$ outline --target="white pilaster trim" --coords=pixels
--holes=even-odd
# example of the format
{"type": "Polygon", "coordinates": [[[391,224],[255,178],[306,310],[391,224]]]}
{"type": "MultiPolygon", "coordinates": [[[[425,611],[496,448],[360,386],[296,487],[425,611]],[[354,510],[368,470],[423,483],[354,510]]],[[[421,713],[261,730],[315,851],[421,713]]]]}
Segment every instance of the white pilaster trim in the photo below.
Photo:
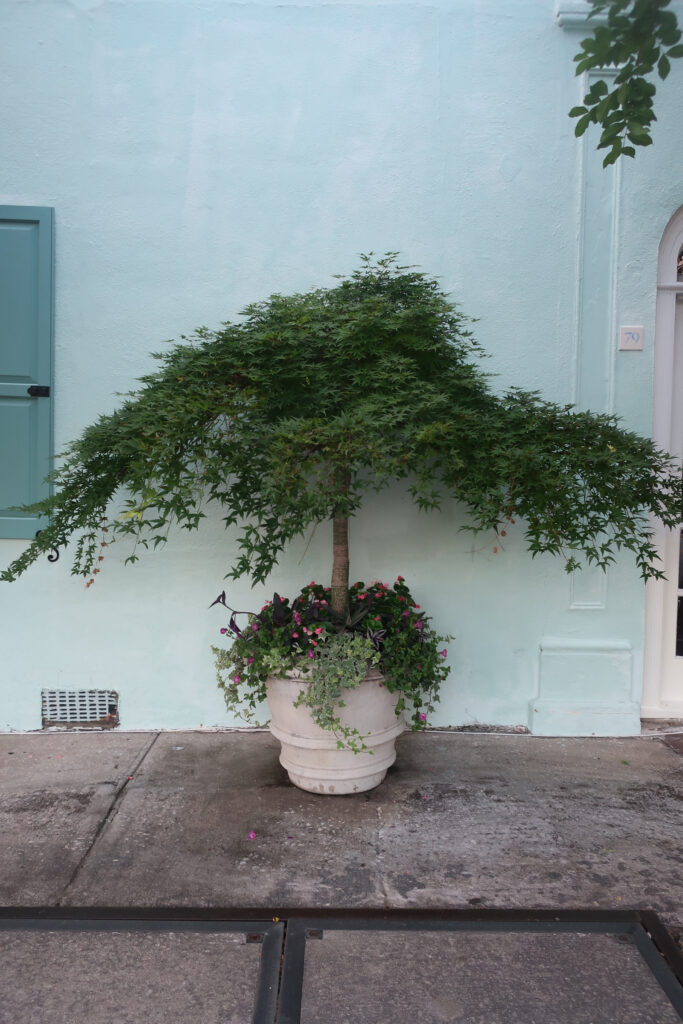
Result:
{"type": "MultiPolygon", "coordinates": [[[[659,247],[654,352],[653,442],[661,449],[668,450],[670,445],[671,422],[673,399],[674,351],[674,338],[677,296],[683,292],[683,283],[677,281],[676,260],[683,244],[683,205],[668,222],[659,247]]],[[[655,581],[649,581],[646,588],[646,611],[642,707],[642,716],[650,718],[675,718],[675,708],[662,702],[660,680],[662,660],[662,630],[664,614],[664,588],[655,581]]],[[[652,521],[655,545],[662,554],[666,532],[659,521],[652,521]]]]}

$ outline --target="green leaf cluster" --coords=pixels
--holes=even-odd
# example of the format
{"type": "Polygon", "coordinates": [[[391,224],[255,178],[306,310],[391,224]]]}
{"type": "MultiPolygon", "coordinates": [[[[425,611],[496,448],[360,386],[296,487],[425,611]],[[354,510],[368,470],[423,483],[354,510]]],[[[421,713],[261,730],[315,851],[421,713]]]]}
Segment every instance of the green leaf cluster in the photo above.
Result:
{"type": "MultiPolygon", "coordinates": [[[[450,673],[445,645],[451,638],[435,634],[430,621],[414,600],[402,576],[391,586],[376,580],[367,586],[361,581],[349,588],[349,612],[347,622],[340,626],[334,622],[329,589],[312,581],[291,601],[276,594],[257,614],[234,612],[223,634],[234,633],[232,645],[227,649],[213,646],[219,686],[223,691],[228,710],[251,724],[266,695],[267,678],[292,674],[303,681],[298,704],[307,706],[318,725],[337,734],[339,744],[357,752],[368,749],[360,732],[343,724],[337,709],[343,707],[343,690],[357,687],[374,664],[380,668],[388,691],[399,694],[395,713],[408,712],[412,730],[423,729],[439,698],[440,687],[450,673]],[[242,628],[236,623],[238,614],[248,615],[248,621],[242,628]]],[[[228,608],[223,594],[215,603],[228,608]]]]}
{"type": "Polygon", "coordinates": [[[662,81],[669,75],[672,59],[683,57],[683,46],[676,16],[669,8],[670,0],[593,0],[589,17],[606,14],[606,24],[596,27],[592,36],[582,41],[581,50],[575,57],[577,75],[589,70],[617,68],[611,90],[604,79],[596,80],[584,98],[584,104],[571,109],[569,116],[578,118],[575,128],[576,137],[583,135],[591,123],[600,125],[602,129],[598,149],[609,149],[602,166],[613,164],[621,155],[635,157],[635,146],[647,146],[652,143],[651,125],[656,119],[652,105],[657,88],[648,78],[655,70],[662,81]]]}
{"type": "Polygon", "coordinates": [[[513,519],[521,519],[531,553],[561,553],[569,570],[584,560],[605,567],[621,547],[632,551],[644,577],[660,576],[648,523],[650,514],[673,526],[680,515],[680,477],[667,455],[611,418],[545,402],[537,394],[517,390],[495,395],[482,368],[470,321],[433,280],[389,254],[383,258],[363,257],[359,269],[330,287],[287,296],[277,294],[246,308],[242,321],[225,323],[215,332],[203,327],[157,356],[159,364],[112,414],[102,416],[69,446],[53,476],[55,494],[29,508],[50,523],[1,576],[12,581],[40,555],[77,537],[73,572],[95,578],[104,528],[108,545],[120,535],[153,548],[165,542],[172,523],[193,531],[212,507],[220,512],[227,527],[239,527],[239,550],[226,575],[264,581],[287,543],[316,523],[358,512],[366,493],[405,479],[415,502],[423,509],[437,509],[448,496],[461,501],[470,513],[467,529],[499,531],[513,519]],[[125,510],[113,518],[117,502],[125,510]]]}

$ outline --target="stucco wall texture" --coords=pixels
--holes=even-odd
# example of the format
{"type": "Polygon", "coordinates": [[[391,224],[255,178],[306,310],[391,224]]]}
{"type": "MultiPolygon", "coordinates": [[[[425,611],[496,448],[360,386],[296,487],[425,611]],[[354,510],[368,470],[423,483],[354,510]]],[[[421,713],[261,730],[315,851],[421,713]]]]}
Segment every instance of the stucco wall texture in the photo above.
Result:
{"type": "MultiPolygon", "coordinates": [[[[6,0],[0,7],[0,204],[54,206],[56,223],[54,397],[56,451],[135,384],[165,340],[236,316],[247,301],[331,283],[333,274],[351,271],[360,252],[395,250],[439,279],[476,323],[498,387],[521,386],[562,402],[594,400],[642,433],[650,433],[657,249],[666,224],[683,202],[679,66],[659,88],[655,144],[621,166],[603,172],[592,133],[579,143],[566,112],[583,96],[571,62],[583,33],[559,23],[554,0],[439,0],[406,2],[223,2],[219,0],[6,0]],[[618,323],[645,325],[643,353],[616,353],[618,323]]],[[[351,528],[352,579],[404,577],[440,631],[456,635],[448,654],[453,672],[432,725],[521,724],[540,732],[634,732],[638,727],[644,629],[644,587],[627,559],[601,580],[588,571],[572,582],[549,555],[531,562],[517,526],[494,555],[494,539],[459,532],[465,513],[454,503],[438,514],[418,513],[403,489],[371,498],[351,528]]],[[[116,689],[124,728],[184,728],[232,724],[215,684],[210,644],[220,642],[221,611],[207,607],[222,587],[236,544],[215,513],[197,533],[176,532],[166,547],[125,568],[126,542],[110,548],[94,587],[71,575],[68,550],[54,565],[42,560],[17,582],[1,587],[0,729],[40,729],[40,689],[116,689]]],[[[259,608],[263,598],[330,575],[330,531],[320,527],[312,538],[293,544],[265,588],[230,583],[229,602],[236,608],[259,608]]],[[[26,542],[1,540],[0,565],[8,564],[26,542]]]]}

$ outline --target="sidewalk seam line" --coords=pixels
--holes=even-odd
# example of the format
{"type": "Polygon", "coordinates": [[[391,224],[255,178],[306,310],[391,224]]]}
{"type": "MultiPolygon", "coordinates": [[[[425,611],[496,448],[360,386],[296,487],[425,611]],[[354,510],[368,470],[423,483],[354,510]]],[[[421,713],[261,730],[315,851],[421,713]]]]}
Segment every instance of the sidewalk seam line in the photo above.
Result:
{"type": "MultiPolygon", "coordinates": [[[[120,782],[113,795],[109,807],[100,822],[88,847],[79,860],[55,905],[62,906],[69,890],[76,880],[101,835],[106,827],[114,818],[127,787],[131,777],[126,777],[120,782]]],[[[150,752],[160,735],[160,731],[157,731],[129,770],[133,777],[150,752]]]]}

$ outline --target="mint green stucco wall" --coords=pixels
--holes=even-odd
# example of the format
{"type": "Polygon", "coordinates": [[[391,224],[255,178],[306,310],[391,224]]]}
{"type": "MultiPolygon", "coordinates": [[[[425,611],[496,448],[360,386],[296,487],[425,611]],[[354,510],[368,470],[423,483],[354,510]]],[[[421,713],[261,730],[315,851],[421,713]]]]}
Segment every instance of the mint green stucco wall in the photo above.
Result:
{"type": "MultiPolygon", "coordinates": [[[[409,2],[225,2],[221,0],[6,0],[0,7],[0,132],[3,140],[0,204],[52,206],[56,210],[54,431],[58,450],[152,365],[148,353],[199,324],[215,325],[269,292],[308,289],[354,267],[358,252],[395,250],[437,276],[471,316],[501,384],[541,390],[548,398],[616,412],[640,432],[650,432],[657,246],[668,220],[683,202],[680,66],[659,89],[655,144],[632,161],[603,173],[589,133],[586,146],[576,141],[566,111],[582,97],[571,59],[582,33],[558,25],[554,0],[413,0],[409,2]],[[618,324],[644,324],[645,352],[617,353],[618,324]]],[[[393,579],[400,571],[441,631],[457,635],[450,647],[451,679],[433,724],[524,724],[539,732],[632,732],[638,728],[644,633],[644,588],[628,561],[600,579],[590,572],[571,581],[551,557],[530,561],[515,527],[497,555],[489,538],[458,533],[462,513],[454,504],[439,515],[421,515],[399,489],[371,500],[352,526],[352,577],[393,579]]],[[[219,640],[220,613],[206,608],[220,590],[235,546],[215,516],[196,534],[179,534],[165,548],[124,569],[125,543],[113,547],[93,588],[70,576],[68,552],[54,566],[43,560],[18,582],[1,587],[0,729],[40,728],[40,689],[117,688],[124,728],[230,725],[216,687],[209,645],[219,640]]],[[[329,574],[329,531],[320,528],[309,545],[294,544],[266,588],[229,587],[235,607],[259,606],[264,593],[288,592],[329,574]]],[[[15,558],[24,542],[2,540],[0,564],[15,558]]]]}

